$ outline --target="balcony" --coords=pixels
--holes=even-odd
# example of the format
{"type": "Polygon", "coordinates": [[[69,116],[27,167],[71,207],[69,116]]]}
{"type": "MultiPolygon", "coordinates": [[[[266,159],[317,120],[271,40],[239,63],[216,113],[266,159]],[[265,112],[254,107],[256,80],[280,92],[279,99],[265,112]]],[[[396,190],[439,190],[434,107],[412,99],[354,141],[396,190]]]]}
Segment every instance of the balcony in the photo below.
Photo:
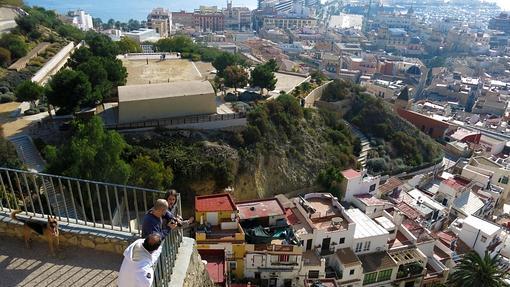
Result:
{"type": "Polygon", "coordinates": [[[403,265],[400,265],[398,270],[396,280],[405,280],[413,278],[422,277],[424,274],[424,269],[425,269],[420,263],[416,262],[412,263],[403,265]]]}
{"type": "Polygon", "coordinates": [[[245,240],[245,234],[242,228],[238,222],[223,222],[219,225],[213,226],[201,226],[197,228],[196,235],[196,240],[198,244],[217,243],[227,242],[234,243],[243,243],[245,240]]]}

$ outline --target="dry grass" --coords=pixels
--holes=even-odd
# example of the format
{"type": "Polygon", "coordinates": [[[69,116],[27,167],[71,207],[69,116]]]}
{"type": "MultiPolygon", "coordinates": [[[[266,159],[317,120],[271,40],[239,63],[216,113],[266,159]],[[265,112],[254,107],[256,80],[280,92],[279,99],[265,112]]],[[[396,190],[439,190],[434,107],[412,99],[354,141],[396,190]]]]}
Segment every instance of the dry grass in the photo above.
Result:
{"type": "Polygon", "coordinates": [[[175,60],[172,59],[163,61],[155,60],[149,60],[149,64],[147,65],[146,60],[128,60],[124,59],[123,63],[128,72],[127,85],[131,85],[155,83],[160,83],[191,80],[199,80],[203,78],[198,72],[191,61],[179,59],[175,60]]]}

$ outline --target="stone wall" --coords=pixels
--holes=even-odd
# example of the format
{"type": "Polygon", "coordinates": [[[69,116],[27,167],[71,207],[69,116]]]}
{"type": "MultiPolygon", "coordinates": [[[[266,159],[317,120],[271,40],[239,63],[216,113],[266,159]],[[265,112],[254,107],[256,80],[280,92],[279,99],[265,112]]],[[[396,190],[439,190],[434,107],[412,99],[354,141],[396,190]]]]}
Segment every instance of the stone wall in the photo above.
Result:
{"type": "Polygon", "coordinates": [[[195,239],[184,237],[178,252],[169,286],[170,287],[214,287],[214,285],[197,250],[195,239]]]}
{"type": "MultiPolygon", "coordinates": [[[[124,250],[130,243],[136,239],[135,237],[122,233],[110,232],[106,230],[103,230],[64,223],[59,223],[59,230],[60,234],[59,238],[61,246],[77,246],[85,248],[89,248],[97,250],[122,254],[124,250]]],[[[0,235],[10,236],[19,238],[19,240],[23,240],[23,224],[10,218],[9,215],[4,214],[0,214],[0,235]]],[[[33,234],[32,241],[45,242],[45,239],[41,236],[33,234]]]]}

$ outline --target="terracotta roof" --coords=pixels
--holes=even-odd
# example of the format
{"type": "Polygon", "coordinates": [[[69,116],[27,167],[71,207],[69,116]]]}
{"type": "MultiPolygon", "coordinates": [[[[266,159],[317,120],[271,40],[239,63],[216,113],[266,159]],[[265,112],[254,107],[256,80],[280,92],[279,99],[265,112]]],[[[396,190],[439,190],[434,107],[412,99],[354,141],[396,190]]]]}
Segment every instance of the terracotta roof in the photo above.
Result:
{"type": "Polygon", "coordinates": [[[379,188],[380,193],[383,194],[387,194],[391,193],[394,189],[404,184],[402,181],[395,177],[390,177],[385,183],[380,185],[379,188]]]}
{"type": "Polygon", "coordinates": [[[362,174],[358,171],[352,169],[348,169],[341,172],[343,176],[347,179],[351,179],[354,178],[362,176],[360,175],[362,174]]]}
{"type": "Polygon", "coordinates": [[[396,207],[396,209],[400,210],[403,213],[409,218],[414,220],[415,219],[419,217],[420,217],[420,213],[412,207],[412,206],[405,202],[400,202],[396,207]]]}
{"type": "Polygon", "coordinates": [[[387,269],[395,267],[397,265],[386,251],[380,252],[372,253],[368,254],[358,255],[358,257],[362,264],[363,269],[363,273],[368,273],[373,272],[379,270],[387,269]]]}
{"type": "Polygon", "coordinates": [[[285,211],[276,198],[271,198],[267,199],[263,199],[251,201],[238,202],[236,205],[239,212],[240,219],[250,219],[280,215],[284,215],[285,211]]]}
{"type": "Polygon", "coordinates": [[[368,194],[359,194],[354,196],[363,203],[368,206],[379,205],[383,205],[389,202],[379,199],[372,195],[368,194]]]}
{"type": "Polygon", "coordinates": [[[357,265],[361,264],[361,262],[351,248],[343,248],[336,251],[336,255],[341,262],[345,266],[357,265]]]}
{"type": "Polygon", "coordinates": [[[455,179],[446,179],[441,182],[448,186],[456,190],[459,190],[465,187],[466,186],[459,181],[455,179]]]}
{"type": "Polygon", "coordinates": [[[237,209],[230,194],[226,193],[221,194],[217,194],[200,196],[195,196],[195,210],[198,212],[207,212],[228,211],[233,211],[237,209]]]}

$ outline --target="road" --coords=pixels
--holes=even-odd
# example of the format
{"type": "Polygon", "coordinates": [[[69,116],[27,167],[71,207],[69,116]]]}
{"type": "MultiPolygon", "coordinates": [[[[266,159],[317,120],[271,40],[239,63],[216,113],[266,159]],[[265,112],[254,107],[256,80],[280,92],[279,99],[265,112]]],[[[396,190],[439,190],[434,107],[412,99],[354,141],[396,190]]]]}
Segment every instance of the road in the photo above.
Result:
{"type": "Polygon", "coordinates": [[[23,286],[116,286],[117,272],[122,261],[122,256],[110,253],[73,247],[62,247],[55,257],[49,255],[46,243],[34,241],[32,249],[26,249],[22,240],[17,238],[1,236],[0,243],[0,286],[4,287],[23,286]]]}

